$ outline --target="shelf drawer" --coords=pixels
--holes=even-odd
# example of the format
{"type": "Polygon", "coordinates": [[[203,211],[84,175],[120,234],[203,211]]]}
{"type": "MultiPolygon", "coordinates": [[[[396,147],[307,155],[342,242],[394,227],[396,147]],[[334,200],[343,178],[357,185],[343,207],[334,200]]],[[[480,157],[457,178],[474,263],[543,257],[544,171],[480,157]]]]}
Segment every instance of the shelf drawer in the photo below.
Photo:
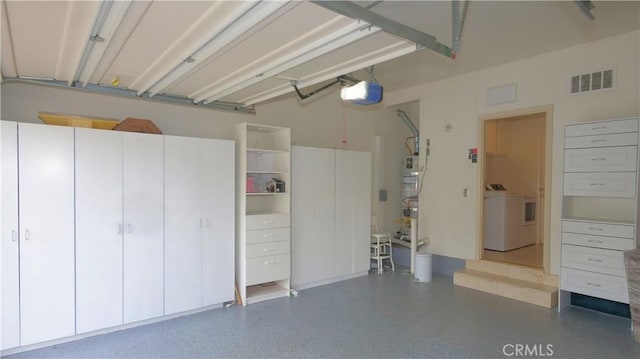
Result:
{"type": "Polygon", "coordinates": [[[283,228],[290,227],[290,218],[289,214],[283,213],[275,213],[271,214],[264,214],[246,215],[246,230],[257,230],[275,228],[283,228]]]}
{"type": "Polygon", "coordinates": [[[631,119],[626,119],[579,124],[569,125],[565,127],[565,137],[585,136],[594,135],[598,135],[631,132],[638,132],[638,118],[633,118],[631,119]]]}
{"type": "Polygon", "coordinates": [[[279,241],[277,242],[268,242],[264,243],[247,245],[246,248],[246,257],[251,258],[283,254],[290,253],[290,241],[279,241]]]}
{"type": "Polygon", "coordinates": [[[290,228],[275,228],[277,229],[255,230],[251,231],[247,231],[246,236],[246,244],[253,244],[269,242],[282,241],[290,241],[290,228]]]}
{"type": "Polygon", "coordinates": [[[562,244],[562,248],[561,263],[562,267],[577,269],[606,274],[624,277],[626,276],[623,254],[623,252],[619,251],[578,246],[562,244]]]}
{"type": "Polygon", "coordinates": [[[634,198],[636,194],[636,172],[616,172],[612,173],[564,173],[564,196],[583,196],[604,197],[627,198],[634,198]]]}
{"type": "Polygon", "coordinates": [[[589,148],[600,147],[625,146],[633,146],[638,145],[638,134],[634,132],[628,133],[592,136],[570,137],[565,139],[565,149],[589,148]]]}
{"type": "Polygon", "coordinates": [[[608,237],[602,236],[589,235],[563,232],[562,235],[562,243],[566,244],[607,249],[624,251],[634,249],[635,247],[635,241],[631,238],[608,237]]]}
{"type": "Polygon", "coordinates": [[[617,237],[633,239],[634,237],[634,226],[632,225],[591,222],[574,221],[568,220],[562,220],[562,231],[567,232],[592,235],[613,237],[617,237]]]}
{"type": "Polygon", "coordinates": [[[290,276],[290,254],[281,254],[277,255],[252,258],[247,259],[246,268],[246,284],[247,286],[274,281],[288,279],[290,276]]]}
{"type": "Polygon", "coordinates": [[[565,150],[564,167],[564,172],[629,172],[636,171],[637,155],[637,146],[625,146],[621,147],[595,148],[570,149],[565,150]]]}
{"type": "Polygon", "coordinates": [[[573,292],[624,303],[629,303],[628,289],[626,278],[601,274],[566,268],[562,268],[560,276],[560,286],[562,290],[573,292]]]}

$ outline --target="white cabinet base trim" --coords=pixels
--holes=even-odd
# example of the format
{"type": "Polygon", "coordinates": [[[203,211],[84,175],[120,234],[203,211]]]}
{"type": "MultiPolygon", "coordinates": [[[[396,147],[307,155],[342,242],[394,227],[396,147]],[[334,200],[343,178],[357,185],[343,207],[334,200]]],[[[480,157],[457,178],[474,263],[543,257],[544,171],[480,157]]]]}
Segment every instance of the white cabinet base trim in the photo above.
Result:
{"type": "Polygon", "coordinates": [[[321,286],[338,282],[356,278],[366,276],[369,274],[369,271],[364,271],[342,276],[329,279],[320,281],[303,284],[291,286],[296,290],[300,291],[306,289],[321,286]]]}
{"type": "Polygon", "coordinates": [[[4,350],[0,352],[0,356],[6,356],[24,352],[43,348],[96,336],[115,332],[123,330],[173,319],[184,316],[198,313],[215,309],[219,309],[223,307],[223,303],[213,305],[192,310],[140,321],[98,330],[58,339],[33,344],[4,350]]]}

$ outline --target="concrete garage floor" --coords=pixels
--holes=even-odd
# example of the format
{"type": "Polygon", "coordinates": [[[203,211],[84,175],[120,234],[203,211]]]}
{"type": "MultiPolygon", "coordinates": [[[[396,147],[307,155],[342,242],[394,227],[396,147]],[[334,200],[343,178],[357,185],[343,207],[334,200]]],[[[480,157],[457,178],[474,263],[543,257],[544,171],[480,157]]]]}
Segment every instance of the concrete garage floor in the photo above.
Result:
{"type": "Polygon", "coordinates": [[[640,345],[634,342],[630,328],[630,320],[575,307],[569,308],[561,313],[472,290],[453,286],[451,277],[435,275],[431,283],[415,283],[401,270],[394,273],[376,274],[339,283],[305,290],[297,298],[284,298],[243,307],[219,309],[15,355],[7,358],[238,358],[266,357],[397,358],[498,358],[526,356],[565,358],[640,358],[640,345]]]}

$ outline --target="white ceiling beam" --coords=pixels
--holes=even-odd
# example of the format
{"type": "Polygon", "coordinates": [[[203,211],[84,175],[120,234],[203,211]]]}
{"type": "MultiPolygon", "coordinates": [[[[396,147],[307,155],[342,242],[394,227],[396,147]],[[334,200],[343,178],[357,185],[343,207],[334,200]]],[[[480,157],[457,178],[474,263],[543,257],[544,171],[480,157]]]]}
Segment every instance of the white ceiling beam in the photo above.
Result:
{"type": "Polygon", "coordinates": [[[207,94],[195,99],[196,102],[204,101],[206,103],[218,100],[228,95],[253,85],[273,76],[280,74],[290,69],[361,39],[380,31],[380,28],[372,27],[368,24],[357,21],[326,36],[308,45],[254,71],[232,81],[221,85],[207,94]]]}
{"type": "Polygon", "coordinates": [[[93,72],[93,75],[86,81],[91,84],[99,84],[116,58],[125,45],[130,36],[149,8],[152,3],[151,1],[146,1],[136,0],[131,3],[127,12],[103,53],[101,59],[93,72]]]}
{"type": "Polygon", "coordinates": [[[187,56],[182,58],[181,62],[174,64],[172,68],[168,71],[162,71],[151,81],[137,89],[139,96],[146,92],[150,96],[160,93],[201,65],[210,57],[217,53],[245,33],[275,13],[287,4],[287,1],[262,1],[244,13],[237,16],[229,24],[197,50],[187,56]]]}
{"type": "Polygon", "coordinates": [[[147,90],[182,63],[186,59],[203,47],[212,39],[219,35],[224,29],[236,21],[252,8],[259,4],[255,1],[233,2],[213,1],[206,10],[194,20],[192,24],[163,51],[150,65],[129,84],[130,88],[136,89],[139,93],[147,90]]]}
{"type": "MultiPolygon", "coordinates": [[[[298,87],[302,88],[314,85],[367,67],[399,57],[419,50],[416,45],[405,41],[401,41],[378,50],[346,61],[315,73],[304,76],[296,81],[298,87]]],[[[239,102],[248,105],[254,105],[288,93],[294,90],[290,83],[287,83],[239,100],[239,102]]]]}
{"type": "Polygon", "coordinates": [[[0,10],[2,19],[1,24],[1,31],[0,29],[2,47],[1,58],[2,75],[6,77],[18,77],[18,71],[16,66],[14,48],[11,33],[7,10],[7,4],[5,0],[0,3],[0,10]]]}
{"type": "Polygon", "coordinates": [[[386,32],[408,40],[432,50],[449,58],[455,58],[455,54],[451,48],[437,41],[435,37],[411,27],[381,15],[350,1],[339,1],[311,0],[312,3],[345,16],[355,19],[359,19],[381,28],[386,32]]]}
{"type": "MultiPolygon", "coordinates": [[[[210,93],[217,88],[221,84],[233,81],[232,79],[240,77],[253,72],[258,68],[264,67],[264,63],[269,63],[276,59],[281,58],[286,55],[299,50],[300,47],[311,42],[325,34],[335,30],[339,26],[344,26],[346,20],[343,16],[337,15],[319,26],[312,28],[311,31],[304,32],[290,41],[262,55],[257,57],[246,65],[240,67],[220,78],[216,79],[202,88],[190,93],[188,97],[198,99],[197,102],[202,100],[205,95],[210,93]]],[[[352,30],[357,29],[354,26],[352,30]]]]}
{"type": "Polygon", "coordinates": [[[66,2],[66,16],[61,22],[64,26],[60,44],[54,76],[55,79],[60,80],[67,81],[69,86],[73,83],[77,68],[82,60],[83,52],[86,46],[89,35],[91,33],[95,18],[100,8],[100,2],[94,1],[86,2],[66,2]]]}
{"type": "Polygon", "coordinates": [[[101,60],[115,33],[132,3],[129,1],[104,1],[95,22],[94,27],[88,40],[85,48],[85,52],[76,73],[75,79],[82,87],[86,87],[96,68],[101,60]]]}

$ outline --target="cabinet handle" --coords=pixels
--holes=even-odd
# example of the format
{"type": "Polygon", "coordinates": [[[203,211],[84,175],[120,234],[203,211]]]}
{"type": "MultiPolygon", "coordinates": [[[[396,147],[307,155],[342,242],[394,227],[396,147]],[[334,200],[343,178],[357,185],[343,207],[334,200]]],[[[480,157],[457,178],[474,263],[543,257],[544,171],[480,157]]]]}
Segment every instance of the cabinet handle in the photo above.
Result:
{"type": "Polygon", "coordinates": [[[266,252],[273,251],[276,249],[272,247],[270,247],[262,249],[266,252]]]}
{"type": "Polygon", "coordinates": [[[588,229],[592,231],[603,231],[603,229],[598,227],[589,227],[588,229]]]}
{"type": "Polygon", "coordinates": [[[601,287],[601,285],[599,284],[589,282],[585,283],[590,286],[597,287],[601,287]]]}
{"type": "Polygon", "coordinates": [[[595,139],[591,140],[591,143],[605,142],[609,141],[606,139],[595,139]]]}
{"type": "Polygon", "coordinates": [[[598,243],[600,244],[604,242],[600,240],[595,240],[591,239],[589,240],[588,241],[588,242],[593,243],[598,243]]]}
{"type": "Polygon", "coordinates": [[[595,262],[597,263],[601,263],[602,261],[601,259],[589,258],[587,258],[587,261],[595,262]]]}
{"type": "Polygon", "coordinates": [[[590,160],[592,161],[604,161],[607,159],[603,157],[595,157],[590,160]]]}
{"type": "Polygon", "coordinates": [[[602,130],[607,129],[607,126],[600,126],[596,127],[592,127],[592,130],[602,130]]]}
{"type": "Polygon", "coordinates": [[[132,233],[132,227],[131,223],[127,223],[127,233],[132,233]]]}
{"type": "Polygon", "coordinates": [[[123,230],[123,226],[122,223],[118,223],[118,229],[117,234],[122,234],[123,230]]]}
{"type": "Polygon", "coordinates": [[[273,234],[266,234],[262,236],[265,238],[273,238],[273,234]]]}
{"type": "Polygon", "coordinates": [[[11,232],[11,241],[16,242],[17,240],[17,231],[13,230],[11,232]]]}
{"type": "Polygon", "coordinates": [[[274,222],[270,220],[266,221],[262,221],[264,222],[262,223],[266,225],[267,224],[273,224],[274,222]]]}
{"type": "Polygon", "coordinates": [[[202,226],[202,219],[198,219],[196,224],[197,228],[200,228],[201,230],[202,226]]]}
{"type": "Polygon", "coordinates": [[[25,230],[25,240],[30,240],[30,230],[25,230]]]}
{"type": "Polygon", "coordinates": [[[272,261],[264,261],[265,266],[266,265],[269,265],[276,264],[275,260],[270,260],[272,261]]]}

